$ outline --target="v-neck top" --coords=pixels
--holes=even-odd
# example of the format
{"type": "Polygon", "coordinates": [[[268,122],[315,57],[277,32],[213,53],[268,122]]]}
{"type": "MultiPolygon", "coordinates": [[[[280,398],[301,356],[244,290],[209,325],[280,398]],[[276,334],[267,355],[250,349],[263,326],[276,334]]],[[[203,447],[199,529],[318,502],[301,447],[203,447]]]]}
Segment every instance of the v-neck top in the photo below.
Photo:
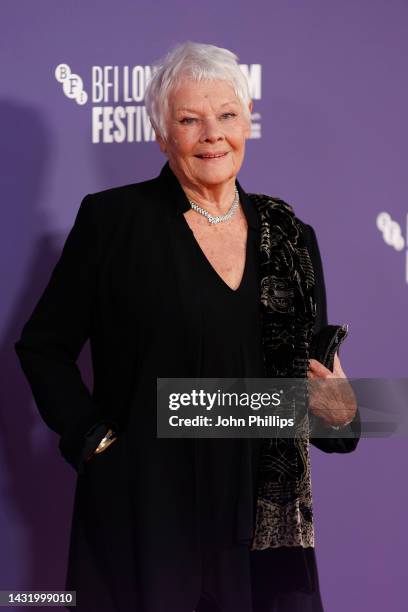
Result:
{"type": "Polygon", "coordinates": [[[203,333],[201,361],[201,377],[264,377],[262,349],[261,323],[258,252],[259,233],[248,224],[245,262],[242,279],[237,289],[232,289],[222,278],[214,268],[205,255],[186,221],[187,226],[190,230],[191,255],[196,263],[196,271],[201,287],[201,302],[203,317],[203,333]]]}
{"type": "MultiPolygon", "coordinates": [[[[237,289],[232,289],[216,271],[201,248],[186,220],[182,219],[185,226],[184,257],[188,258],[195,277],[195,285],[200,287],[201,332],[200,378],[262,378],[264,374],[261,316],[259,250],[260,230],[254,221],[255,210],[248,207],[252,204],[247,200],[240,203],[247,220],[246,255],[242,279],[237,289]]],[[[260,445],[259,439],[237,438],[202,438],[196,440],[198,469],[198,489],[201,494],[201,527],[205,544],[222,540],[249,544],[252,535],[249,530],[249,525],[254,523],[256,507],[256,475],[260,445]],[[230,510],[229,490],[225,483],[240,482],[240,494],[236,506],[236,516],[231,517],[230,510]],[[225,525],[231,530],[227,535],[225,525]],[[217,532],[218,526],[222,533],[217,532]]]]}

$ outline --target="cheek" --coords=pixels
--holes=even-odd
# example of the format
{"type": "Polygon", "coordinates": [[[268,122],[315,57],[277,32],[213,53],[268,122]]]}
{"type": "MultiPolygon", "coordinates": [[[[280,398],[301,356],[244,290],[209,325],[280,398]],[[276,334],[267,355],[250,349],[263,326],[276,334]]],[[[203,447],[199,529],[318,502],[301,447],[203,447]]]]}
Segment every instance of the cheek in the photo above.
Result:
{"type": "Polygon", "coordinates": [[[245,141],[250,137],[251,133],[252,124],[250,118],[243,118],[241,123],[240,126],[241,134],[241,138],[243,142],[245,145],[245,141]]]}
{"type": "Polygon", "coordinates": [[[196,140],[191,132],[187,133],[184,132],[180,133],[175,133],[172,138],[172,146],[175,152],[180,155],[187,154],[192,150],[195,145],[196,140]]]}
{"type": "Polygon", "coordinates": [[[246,139],[247,138],[248,130],[246,123],[245,125],[237,125],[230,131],[229,135],[230,141],[232,145],[235,150],[240,151],[244,148],[246,139]]]}
{"type": "Polygon", "coordinates": [[[245,146],[245,138],[244,136],[243,138],[241,133],[234,138],[233,142],[234,150],[241,155],[244,150],[245,146]]]}
{"type": "Polygon", "coordinates": [[[184,155],[182,145],[178,140],[173,138],[169,144],[168,149],[168,156],[174,160],[172,161],[176,161],[180,162],[182,159],[184,155]]]}

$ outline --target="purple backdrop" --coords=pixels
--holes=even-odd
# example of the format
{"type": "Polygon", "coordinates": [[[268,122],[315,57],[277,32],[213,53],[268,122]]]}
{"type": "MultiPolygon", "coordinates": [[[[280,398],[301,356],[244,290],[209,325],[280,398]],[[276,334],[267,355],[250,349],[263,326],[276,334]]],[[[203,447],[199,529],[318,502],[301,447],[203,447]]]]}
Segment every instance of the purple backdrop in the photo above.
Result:
{"type": "MultiPolygon", "coordinates": [[[[249,141],[240,180],[246,189],[278,195],[293,204],[298,216],[315,227],[322,251],[327,285],[330,323],[350,323],[350,335],[342,351],[342,366],[351,377],[406,377],[407,251],[407,126],[408,90],[406,76],[408,4],[402,0],[307,1],[269,0],[240,3],[208,1],[201,6],[186,0],[61,2],[46,0],[3,4],[0,43],[4,64],[1,86],[2,207],[1,242],[2,299],[0,305],[2,378],[0,422],[0,589],[63,589],[75,474],[59,457],[56,436],[40,421],[27,384],[19,368],[13,345],[47,280],[84,194],[112,186],[137,181],[159,174],[163,159],[155,142],[149,142],[141,107],[133,117],[140,142],[132,141],[130,128],[125,142],[92,142],[92,117],[97,131],[99,106],[123,106],[124,82],[118,83],[119,99],[114,101],[115,86],[108,88],[109,100],[101,105],[92,94],[92,66],[116,66],[143,67],[136,70],[132,94],[137,98],[143,88],[144,70],[171,45],[188,39],[213,43],[234,50],[253,71],[256,137],[249,141]],[[86,103],[77,76],[64,84],[56,80],[55,68],[64,63],[83,80],[86,103]],[[378,213],[389,214],[378,230],[378,213]],[[261,64],[261,82],[255,73],[261,64]]],[[[404,439],[362,440],[356,452],[345,456],[329,456],[312,449],[317,551],[323,599],[328,612],[350,611],[401,612],[407,609],[405,586],[408,576],[406,558],[407,457],[404,439]]],[[[85,379],[92,384],[87,347],[80,357],[85,379]]],[[[143,100],[134,100],[126,105],[143,107],[143,100]]],[[[109,116],[104,125],[109,140],[109,116]]]]}

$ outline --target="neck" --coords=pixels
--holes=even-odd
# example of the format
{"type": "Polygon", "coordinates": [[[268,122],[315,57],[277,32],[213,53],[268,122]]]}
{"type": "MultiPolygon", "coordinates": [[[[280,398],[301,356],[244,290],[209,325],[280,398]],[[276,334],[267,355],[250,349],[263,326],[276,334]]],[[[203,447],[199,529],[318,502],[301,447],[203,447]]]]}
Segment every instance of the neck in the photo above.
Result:
{"type": "Polygon", "coordinates": [[[192,201],[217,216],[225,213],[231,206],[233,202],[235,194],[235,176],[222,183],[213,185],[200,184],[187,181],[185,177],[179,176],[177,172],[172,169],[179,181],[188,199],[192,201]]]}

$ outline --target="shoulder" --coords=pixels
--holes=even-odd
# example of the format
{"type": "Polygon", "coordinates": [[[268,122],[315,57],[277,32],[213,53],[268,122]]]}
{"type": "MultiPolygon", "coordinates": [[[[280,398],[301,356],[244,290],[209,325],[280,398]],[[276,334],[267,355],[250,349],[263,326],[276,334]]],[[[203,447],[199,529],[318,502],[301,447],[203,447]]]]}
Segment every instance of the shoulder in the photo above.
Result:
{"type": "Polygon", "coordinates": [[[122,185],[86,195],[79,210],[86,208],[88,223],[92,226],[104,248],[113,241],[118,245],[137,232],[141,244],[151,233],[151,228],[156,227],[158,223],[164,216],[167,206],[167,194],[164,194],[159,179],[155,178],[141,182],[122,185]]]}
{"type": "MultiPolygon", "coordinates": [[[[304,221],[296,215],[293,206],[280,198],[272,196],[262,196],[274,202],[273,206],[284,214],[287,220],[290,216],[291,221],[290,225],[294,224],[299,232],[303,235],[300,244],[299,252],[305,271],[309,268],[308,260],[310,259],[314,272],[319,284],[323,282],[323,267],[322,260],[316,233],[312,225],[304,221]],[[304,249],[306,249],[309,257],[305,258],[304,253],[304,249]]],[[[290,229],[288,233],[290,234],[290,229]]]]}
{"type": "Polygon", "coordinates": [[[285,217],[297,226],[303,234],[307,242],[312,242],[316,241],[316,235],[312,226],[301,219],[296,215],[293,205],[289,203],[285,200],[279,197],[260,193],[248,193],[247,195],[253,202],[260,213],[271,217],[273,213],[285,217]]]}
{"type": "Polygon", "coordinates": [[[160,201],[160,193],[159,182],[157,178],[153,178],[145,181],[117,186],[101,191],[87,194],[95,214],[104,216],[115,215],[129,208],[137,208],[138,212],[149,210],[155,201],[160,201]],[[148,202],[150,207],[142,205],[148,202]]]}

